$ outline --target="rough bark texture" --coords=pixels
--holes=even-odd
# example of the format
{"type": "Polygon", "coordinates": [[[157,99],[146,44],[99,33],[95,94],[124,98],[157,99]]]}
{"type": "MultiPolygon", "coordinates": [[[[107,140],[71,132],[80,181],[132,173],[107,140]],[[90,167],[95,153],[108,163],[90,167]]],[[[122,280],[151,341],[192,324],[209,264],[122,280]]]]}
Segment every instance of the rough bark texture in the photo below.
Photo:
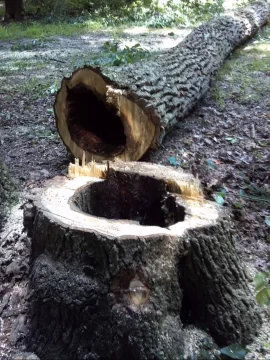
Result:
{"type": "Polygon", "coordinates": [[[19,21],[23,19],[23,0],[5,0],[5,12],[4,21],[8,21],[12,20],[19,21]]]}
{"type": "Polygon", "coordinates": [[[269,15],[269,3],[265,1],[259,1],[250,6],[231,15],[222,16],[200,26],[189,35],[179,45],[150,61],[142,61],[138,63],[120,68],[97,69],[90,67],[77,70],[69,79],[64,79],[55,104],[55,113],[58,130],[65,144],[75,157],[82,158],[83,149],[86,153],[86,160],[117,157],[123,160],[137,160],[150,148],[161,142],[165,134],[180,120],[185,116],[209,88],[211,77],[221,65],[225,58],[238,46],[255,34],[260,27],[267,22],[269,15]]]}
{"type": "MultiPolygon", "coordinates": [[[[261,323],[253,297],[247,288],[246,278],[237,256],[226,216],[211,202],[187,198],[182,190],[187,183],[194,184],[195,180],[192,176],[170,170],[161,166],[139,163],[114,165],[109,171],[107,180],[102,181],[92,178],[80,178],[69,180],[60,177],[53,180],[45,192],[36,200],[33,214],[27,216],[26,222],[33,239],[33,265],[31,274],[32,304],[30,327],[29,349],[37,354],[42,360],[61,359],[69,360],[78,359],[184,359],[186,346],[185,325],[190,324],[198,325],[210,333],[219,344],[246,343],[252,339],[261,323]],[[139,190],[142,198],[148,195],[148,188],[144,194],[142,184],[149,183],[152,188],[157,181],[167,184],[167,193],[159,206],[166,217],[178,207],[185,209],[184,216],[175,219],[169,227],[149,226],[140,226],[141,216],[137,217],[136,211],[128,211],[130,205],[129,200],[122,202],[123,213],[117,215],[120,221],[92,215],[96,210],[91,200],[99,185],[103,195],[107,184],[111,190],[107,192],[107,207],[113,207],[117,198],[122,196],[124,200],[139,190]],[[175,180],[180,185],[178,194],[170,193],[175,180]],[[175,206],[171,206],[166,200],[173,199],[175,206]],[[110,187],[117,179],[119,187],[110,187]],[[129,220],[122,219],[128,214],[129,220]]],[[[106,210],[99,208],[103,215],[106,210]]],[[[162,194],[164,185],[160,185],[162,194]]]]}
{"type": "Polygon", "coordinates": [[[244,337],[246,341],[252,340],[248,334],[254,334],[253,324],[257,322],[257,315],[253,311],[253,304],[247,300],[248,287],[240,264],[235,255],[235,246],[231,236],[228,232],[228,224],[220,222],[219,226],[209,227],[204,229],[194,230],[190,231],[185,241],[185,248],[187,255],[180,260],[179,270],[180,280],[184,293],[184,301],[183,305],[184,309],[183,317],[186,322],[195,323],[204,327],[207,327],[212,335],[219,344],[224,344],[224,338],[227,344],[239,343],[244,337]]]}
{"type": "Polygon", "coordinates": [[[8,207],[16,198],[15,187],[13,183],[6,167],[3,163],[0,157],[0,231],[6,217],[8,207]]]}

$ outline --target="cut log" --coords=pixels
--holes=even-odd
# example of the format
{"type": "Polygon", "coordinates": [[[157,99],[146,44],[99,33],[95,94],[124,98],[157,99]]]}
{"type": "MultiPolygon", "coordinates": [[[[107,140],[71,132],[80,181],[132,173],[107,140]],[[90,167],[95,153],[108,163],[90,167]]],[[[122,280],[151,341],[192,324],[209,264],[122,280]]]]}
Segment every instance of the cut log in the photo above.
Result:
{"type": "Polygon", "coordinates": [[[193,176],[157,165],[138,163],[116,163],[110,164],[104,179],[80,176],[71,180],[61,177],[51,180],[46,190],[36,199],[30,223],[26,221],[32,237],[32,258],[33,264],[31,273],[32,309],[29,315],[30,323],[29,349],[45,360],[58,359],[102,359],[106,360],[147,359],[169,359],[182,360],[188,339],[185,335],[185,325],[192,324],[208,331],[220,345],[249,342],[257,332],[261,322],[254,299],[248,288],[245,274],[236,254],[229,223],[225,213],[214,203],[204,200],[197,180],[193,176]]]}
{"type": "Polygon", "coordinates": [[[177,46],[150,61],[143,61],[120,68],[107,68],[102,70],[94,67],[84,67],[74,72],[70,78],[65,78],[57,95],[54,109],[58,131],[65,145],[76,158],[82,159],[83,150],[86,152],[86,161],[118,158],[126,161],[139,160],[149,148],[155,147],[162,142],[164,135],[188,113],[209,88],[210,81],[213,75],[233,49],[241,44],[255,34],[258,29],[267,22],[270,13],[269,4],[265,1],[260,1],[232,15],[227,15],[215,19],[198,27],[177,46]]]}

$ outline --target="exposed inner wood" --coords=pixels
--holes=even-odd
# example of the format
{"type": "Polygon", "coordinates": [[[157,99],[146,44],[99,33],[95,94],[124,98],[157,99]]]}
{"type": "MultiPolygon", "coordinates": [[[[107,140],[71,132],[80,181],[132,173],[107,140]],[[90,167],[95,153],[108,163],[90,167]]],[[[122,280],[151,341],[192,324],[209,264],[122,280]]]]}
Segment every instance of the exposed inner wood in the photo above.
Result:
{"type": "Polygon", "coordinates": [[[117,219],[132,220],[137,222],[142,225],[167,227],[184,220],[185,216],[185,207],[177,201],[177,197],[168,192],[168,187],[166,182],[162,180],[147,176],[121,172],[110,169],[106,180],[88,185],[78,190],[72,198],[72,202],[83,212],[96,216],[111,219],[117,219]]]}
{"type": "Polygon", "coordinates": [[[117,90],[110,86],[110,81],[106,82],[106,80],[92,68],[84,68],[73,74],[71,78],[63,80],[61,90],[58,94],[55,109],[58,130],[61,137],[66,146],[70,149],[74,157],[82,159],[83,152],[85,152],[86,163],[94,159],[99,161],[105,159],[116,158],[127,161],[140,158],[150,146],[152,144],[156,131],[155,126],[144,111],[133,101],[128,99],[124,91],[117,90]]]}
{"type": "Polygon", "coordinates": [[[101,97],[93,92],[95,91],[83,85],[79,84],[69,90],[67,88],[67,99],[66,99],[68,108],[67,119],[67,125],[73,141],[81,148],[86,151],[107,156],[116,155],[123,152],[126,141],[123,124],[114,107],[109,108],[106,103],[105,96],[101,97]]]}
{"type": "Polygon", "coordinates": [[[99,178],[106,178],[107,174],[108,166],[108,164],[99,164],[94,161],[92,161],[86,164],[85,161],[85,152],[84,152],[82,160],[82,164],[80,167],[79,163],[79,159],[75,159],[75,164],[70,163],[68,167],[68,175],[71,179],[72,178],[80,176],[89,176],[99,178]]]}

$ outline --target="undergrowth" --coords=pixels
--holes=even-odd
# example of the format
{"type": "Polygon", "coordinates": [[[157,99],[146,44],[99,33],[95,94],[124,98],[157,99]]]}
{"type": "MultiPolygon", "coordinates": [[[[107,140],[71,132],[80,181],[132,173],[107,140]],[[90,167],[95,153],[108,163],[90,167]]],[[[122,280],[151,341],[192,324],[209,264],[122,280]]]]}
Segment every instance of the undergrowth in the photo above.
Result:
{"type": "Polygon", "coordinates": [[[101,21],[97,20],[89,20],[74,19],[69,21],[59,18],[57,19],[47,19],[31,21],[30,20],[20,23],[13,23],[3,26],[0,25],[0,40],[7,40],[27,38],[32,39],[43,39],[48,37],[60,35],[63,36],[71,36],[75,34],[81,34],[97,30],[100,30],[104,28],[104,26],[101,21]]]}
{"type": "Polygon", "coordinates": [[[72,64],[74,69],[87,65],[100,66],[118,66],[126,64],[130,64],[140,60],[144,58],[150,58],[150,51],[142,47],[140,43],[135,44],[130,46],[123,44],[115,38],[113,41],[106,41],[103,45],[103,50],[97,55],[88,57],[88,56],[77,58],[77,56],[73,59],[72,64]]]}
{"type": "MultiPolygon", "coordinates": [[[[53,11],[46,10],[32,11],[32,16],[27,18],[23,23],[13,23],[6,25],[0,25],[0,40],[8,40],[24,38],[35,39],[42,39],[47,37],[60,35],[64,36],[68,36],[85,33],[97,30],[109,29],[121,26],[125,27],[134,25],[145,26],[152,28],[159,28],[172,27],[181,25],[188,26],[195,26],[201,22],[219,14],[224,11],[224,0],[208,0],[200,1],[192,0],[184,1],[168,0],[160,1],[156,0],[152,1],[141,0],[122,5],[118,8],[112,5],[108,6],[101,2],[98,7],[86,7],[87,10],[82,11],[74,17],[74,11],[60,11],[61,7],[53,5],[52,1],[53,11]],[[38,18],[37,14],[42,14],[44,18],[38,18]],[[73,13],[73,17],[69,16],[73,13]]],[[[235,5],[244,2],[239,0],[232,0],[232,4],[235,5]]],[[[36,5],[39,9],[40,5],[36,5]]]]}

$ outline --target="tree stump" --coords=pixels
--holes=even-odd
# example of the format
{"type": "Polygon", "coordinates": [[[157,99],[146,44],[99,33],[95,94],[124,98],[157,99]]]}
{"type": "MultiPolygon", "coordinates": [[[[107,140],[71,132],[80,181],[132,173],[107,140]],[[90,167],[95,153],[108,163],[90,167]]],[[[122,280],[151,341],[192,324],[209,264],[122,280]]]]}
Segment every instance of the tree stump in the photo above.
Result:
{"type": "Polygon", "coordinates": [[[7,168],[0,158],[0,231],[6,218],[8,211],[8,209],[13,202],[17,199],[16,188],[12,180],[7,168]]]}
{"type": "Polygon", "coordinates": [[[85,150],[86,156],[86,161],[118,158],[125,161],[132,161],[140,159],[150,147],[154,148],[162,142],[165,134],[185,116],[206,92],[209,88],[211,78],[221,65],[225,58],[238,46],[255,34],[260,27],[268,21],[270,10],[268,1],[258,1],[252,5],[233,14],[219,17],[198,27],[178,45],[172,49],[148,61],[143,60],[137,63],[118,68],[108,68],[100,69],[89,66],[75,71],[70,78],[64,78],[60,90],[57,95],[54,109],[58,131],[64,143],[74,156],[81,159],[85,150]]]}
{"type": "Polygon", "coordinates": [[[61,359],[70,360],[81,359],[137,359],[182,359],[186,340],[184,333],[185,325],[192,324],[208,331],[218,344],[247,343],[252,339],[261,323],[253,296],[248,288],[245,274],[236,254],[227,216],[215,203],[204,200],[197,180],[191,175],[154,164],[111,162],[104,175],[105,179],[90,177],[77,177],[70,179],[58,177],[51,180],[46,190],[35,200],[30,222],[26,221],[32,240],[32,269],[31,273],[32,307],[30,318],[29,350],[35,352],[42,360],[61,359]]]}

